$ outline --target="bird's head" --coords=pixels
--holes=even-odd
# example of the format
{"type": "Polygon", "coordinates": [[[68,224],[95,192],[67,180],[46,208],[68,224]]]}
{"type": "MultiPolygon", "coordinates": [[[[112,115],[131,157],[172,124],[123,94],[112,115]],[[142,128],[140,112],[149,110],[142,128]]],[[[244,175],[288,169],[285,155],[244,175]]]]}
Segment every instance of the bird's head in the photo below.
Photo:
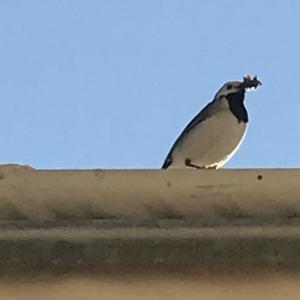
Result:
{"type": "Polygon", "coordinates": [[[261,83],[257,78],[256,76],[252,78],[250,75],[246,75],[248,76],[244,76],[243,81],[230,81],[224,84],[215,96],[215,99],[219,99],[222,97],[226,97],[230,95],[231,94],[236,94],[236,93],[240,94],[244,94],[246,90],[251,89],[256,89],[261,83]]]}

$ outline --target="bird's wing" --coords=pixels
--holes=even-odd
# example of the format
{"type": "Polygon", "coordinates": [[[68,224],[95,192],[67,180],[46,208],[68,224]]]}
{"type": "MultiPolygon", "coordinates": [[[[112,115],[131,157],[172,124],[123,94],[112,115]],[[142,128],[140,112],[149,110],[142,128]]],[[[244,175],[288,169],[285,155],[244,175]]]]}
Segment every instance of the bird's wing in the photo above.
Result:
{"type": "Polygon", "coordinates": [[[176,140],[169,152],[162,166],[162,169],[167,169],[172,163],[172,154],[175,148],[181,143],[184,138],[184,136],[190,132],[193,129],[200,123],[206,120],[216,113],[217,112],[223,110],[224,108],[221,104],[220,106],[220,101],[212,101],[205,106],[188,124],[180,135],[176,140]]]}

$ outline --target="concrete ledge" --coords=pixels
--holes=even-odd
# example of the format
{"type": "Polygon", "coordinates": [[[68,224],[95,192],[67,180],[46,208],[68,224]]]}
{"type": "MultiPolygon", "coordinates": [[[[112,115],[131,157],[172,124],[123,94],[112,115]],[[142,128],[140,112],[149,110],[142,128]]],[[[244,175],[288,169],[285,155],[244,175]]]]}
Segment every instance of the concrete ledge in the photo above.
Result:
{"type": "Polygon", "coordinates": [[[297,270],[300,266],[300,232],[299,228],[300,204],[300,170],[272,169],[230,170],[84,170],[36,170],[30,167],[15,165],[2,165],[0,169],[0,267],[2,272],[32,270],[62,272],[69,270],[80,273],[82,270],[102,272],[108,270],[161,268],[167,270],[175,269],[228,270],[234,266],[240,269],[244,267],[271,268],[290,267],[297,270]]]}
{"type": "Polygon", "coordinates": [[[7,272],[24,271],[28,272],[39,271],[61,273],[68,271],[73,273],[92,272],[104,273],[111,272],[139,271],[147,269],[149,271],[159,270],[188,272],[190,268],[192,271],[229,272],[236,270],[256,270],[268,268],[274,270],[287,269],[298,270],[300,263],[299,249],[300,245],[300,233],[299,226],[264,227],[258,226],[245,227],[187,228],[183,227],[170,229],[162,228],[157,229],[141,227],[105,229],[98,229],[92,226],[83,228],[69,227],[65,228],[8,230],[0,233],[1,272],[7,272]]]}
{"type": "Polygon", "coordinates": [[[0,220],[25,220],[29,222],[55,222],[60,220],[121,219],[141,220],[166,219],[192,219],[202,223],[217,224],[225,220],[229,222],[240,219],[246,219],[250,222],[254,219],[263,222],[272,222],[282,219],[286,220],[300,218],[300,169],[289,169],[215,170],[97,170],[36,170],[32,168],[15,165],[1,165],[0,170],[0,220]]]}

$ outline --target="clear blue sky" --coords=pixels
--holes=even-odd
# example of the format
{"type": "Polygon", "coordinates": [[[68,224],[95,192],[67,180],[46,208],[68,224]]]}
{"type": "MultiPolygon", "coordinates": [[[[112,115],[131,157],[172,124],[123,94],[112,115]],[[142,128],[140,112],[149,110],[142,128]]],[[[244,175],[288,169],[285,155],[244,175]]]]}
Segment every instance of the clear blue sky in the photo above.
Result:
{"type": "Polygon", "coordinates": [[[228,80],[237,79],[248,73],[258,76],[264,84],[258,91],[247,95],[246,102],[250,117],[250,124],[245,141],[235,156],[226,167],[300,167],[299,123],[300,119],[300,1],[244,1],[122,0],[47,0],[2,0],[0,4],[0,94],[1,100],[0,163],[16,162],[43,168],[156,168],[160,166],[174,140],[192,117],[211,99],[222,84],[228,80]]]}

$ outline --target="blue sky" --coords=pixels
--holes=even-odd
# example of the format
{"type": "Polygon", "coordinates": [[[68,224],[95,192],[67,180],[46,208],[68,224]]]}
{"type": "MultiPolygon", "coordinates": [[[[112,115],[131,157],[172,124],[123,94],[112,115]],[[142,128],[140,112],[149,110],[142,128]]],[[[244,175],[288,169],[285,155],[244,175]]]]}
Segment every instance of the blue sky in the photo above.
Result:
{"type": "Polygon", "coordinates": [[[254,1],[142,0],[90,0],[86,1],[68,0],[2,0],[0,4],[0,94],[1,100],[0,163],[15,163],[29,164],[38,168],[156,168],[160,166],[174,140],[189,121],[214,95],[224,82],[234,79],[240,79],[246,74],[258,75],[264,85],[257,91],[247,95],[246,103],[250,117],[250,124],[247,135],[241,148],[226,167],[300,167],[299,121],[300,115],[300,1],[254,1]]]}

